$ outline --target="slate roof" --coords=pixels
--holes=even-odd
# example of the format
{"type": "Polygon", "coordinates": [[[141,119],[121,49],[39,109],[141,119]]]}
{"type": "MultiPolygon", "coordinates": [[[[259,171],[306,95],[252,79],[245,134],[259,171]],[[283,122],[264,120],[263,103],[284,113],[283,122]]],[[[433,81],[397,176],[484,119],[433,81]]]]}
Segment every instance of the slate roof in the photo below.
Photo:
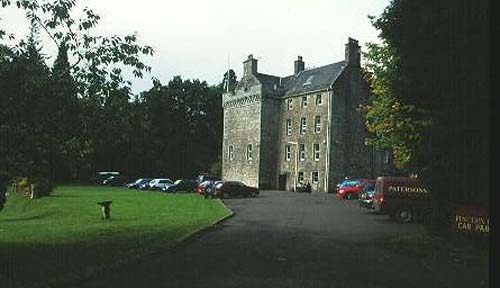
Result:
{"type": "Polygon", "coordinates": [[[262,84],[265,93],[269,95],[278,95],[282,94],[282,90],[280,84],[280,77],[259,73],[255,75],[262,84]]]}
{"type": "Polygon", "coordinates": [[[328,88],[334,83],[344,70],[346,66],[345,61],[342,61],[311,69],[302,71],[295,75],[292,75],[281,78],[276,76],[259,73],[255,75],[262,84],[265,93],[269,95],[278,96],[286,96],[309,92],[328,88]]]}
{"type": "Polygon", "coordinates": [[[297,75],[293,75],[286,77],[282,80],[282,84],[285,91],[285,96],[291,95],[313,91],[325,89],[329,87],[334,83],[344,70],[346,66],[345,61],[341,61],[339,62],[299,72],[297,75]]]}

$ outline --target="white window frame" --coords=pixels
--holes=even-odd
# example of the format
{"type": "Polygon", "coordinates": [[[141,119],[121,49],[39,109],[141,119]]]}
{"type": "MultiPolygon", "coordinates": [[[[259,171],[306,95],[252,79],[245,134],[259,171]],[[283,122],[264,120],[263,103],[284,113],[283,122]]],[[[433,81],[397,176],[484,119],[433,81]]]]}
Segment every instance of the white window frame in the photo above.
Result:
{"type": "Polygon", "coordinates": [[[287,136],[291,136],[292,134],[292,119],[287,119],[286,122],[286,134],[287,136]]]}
{"type": "Polygon", "coordinates": [[[305,117],[301,117],[300,121],[299,132],[301,135],[305,135],[306,134],[307,126],[307,118],[305,117]]]}
{"type": "Polygon", "coordinates": [[[304,173],[303,171],[299,171],[297,174],[297,176],[298,180],[297,178],[298,183],[302,183],[300,184],[304,183],[304,173]]]}
{"type": "Polygon", "coordinates": [[[315,116],[315,133],[318,134],[321,132],[321,116],[315,116]]]}
{"type": "Polygon", "coordinates": [[[308,97],[306,96],[302,96],[302,102],[301,100],[302,106],[301,104],[302,108],[307,108],[308,102],[308,97]]]}
{"type": "Polygon", "coordinates": [[[234,159],[234,145],[229,145],[228,148],[228,155],[229,161],[233,161],[234,159]]]}
{"type": "Polygon", "coordinates": [[[306,159],[306,145],[304,144],[299,144],[299,157],[300,161],[305,161],[306,159]]]}
{"type": "Polygon", "coordinates": [[[319,161],[320,159],[320,144],[318,143],[314,143],[313,146],[313,158],[315,161],[319,161]]]}
{"type": "Polygon", "coordinates": [[[291,161],[291,145],[286,145],[285,148],[285,160],[287,161],[291,161]]]}
{"type": "Polygon", "coordinates": [[[291,98],[287,100],[287,108],[288,110],[292,110],[293,108],[293,99],[291,98]]]}
{"type": "Polygon", "coordinates": [[[320,93],[316,95],[316,105],[318,106],[322,106],[322,94],[320,93]]]}
{"type": "Polygon", "coordinates": [[[315,171],[311,172],[311,182],[315,184],[319,183],[319,171],[315,171]]]}
{"type": "Polygon", "coordinates": [[[247,147],[247,160],[250,160],[248,161],[252,160],[253,156],[252,153],[253,155],[253,148],[252,144],[248,144],[247,147]]]}

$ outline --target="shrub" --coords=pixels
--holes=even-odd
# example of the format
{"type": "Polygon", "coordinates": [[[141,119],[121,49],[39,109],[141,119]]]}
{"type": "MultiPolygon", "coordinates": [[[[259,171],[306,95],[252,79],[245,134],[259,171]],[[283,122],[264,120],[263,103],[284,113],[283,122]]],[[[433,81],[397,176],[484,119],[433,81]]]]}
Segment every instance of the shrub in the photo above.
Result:
{"type": "Polygon", "coordinates": [[[53,191],[55,185],[47,178],[39,176],[35,176],[33,177],[15,177],[13,181],[12,180],[12,185],[13,191],[18,192],[16,193],[21,193],[29,197],[33,196],[32,195],[32,190],[31,185],[34,185],[34,198],[40,197],[47,196],[53,191]]]}

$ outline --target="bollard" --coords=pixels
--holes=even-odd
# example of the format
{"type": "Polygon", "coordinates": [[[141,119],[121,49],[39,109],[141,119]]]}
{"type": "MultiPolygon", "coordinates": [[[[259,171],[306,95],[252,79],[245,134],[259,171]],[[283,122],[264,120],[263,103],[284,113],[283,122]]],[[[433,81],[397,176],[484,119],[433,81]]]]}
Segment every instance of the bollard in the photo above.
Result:
{"type": "Polygon", "coordinates": [[[110,200],[106,201],[98,202],[97,204],[101,206],[102,219],[105,220],[110,219],[110,215],[111,205],[112,201],[108,201],[110,200]]]}

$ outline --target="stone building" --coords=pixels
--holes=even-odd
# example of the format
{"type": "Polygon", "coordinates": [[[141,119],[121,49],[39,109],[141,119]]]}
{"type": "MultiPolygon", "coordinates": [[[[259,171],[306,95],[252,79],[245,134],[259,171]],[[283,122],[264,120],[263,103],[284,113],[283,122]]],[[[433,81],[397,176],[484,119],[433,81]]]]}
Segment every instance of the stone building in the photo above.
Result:
{"type": "Polygon", "coordinates": [[[366,134],[363,117],[356,109],[359,105],[368,101],[369,87],[362,76],[360,68],[360,47],[355,39],[349,38],[345,48],[345,60],[312,69],[305,69],[305,63],[300,55],[294,63],[294,72],[291,76],[281,77],[263,74],[258,72],[256,59],[251,55],[243,62],[244,72],[233,93],[223,94],[224,125],[222,162],[222,179],[240,181],[248,185],[265,189],[293,190],[299,182],[310,183],[313,191],[325,192],[332,191],[335,184],[346,176],[372,178],[377,177],[384,167],[384,155],[363,144],[366,134]]]}

